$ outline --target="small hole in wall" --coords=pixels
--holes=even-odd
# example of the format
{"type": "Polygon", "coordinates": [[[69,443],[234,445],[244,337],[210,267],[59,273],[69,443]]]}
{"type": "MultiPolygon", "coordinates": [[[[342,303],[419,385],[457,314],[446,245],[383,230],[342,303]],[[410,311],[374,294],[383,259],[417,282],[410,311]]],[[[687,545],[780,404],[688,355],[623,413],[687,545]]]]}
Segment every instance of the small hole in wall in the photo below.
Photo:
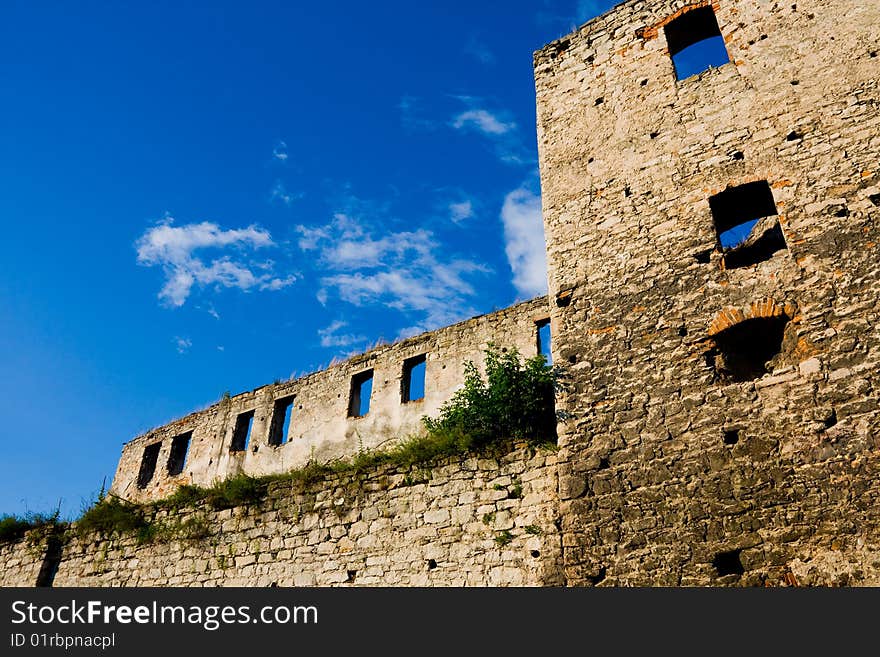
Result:
{"type": "Polygon", "coordinates": [[[744,154],[740,151],[734,151],[731,155],[731,159],[739,161],[744,159],[744,154]]]}
{"type": "Polygon", "coordinates": [[[596,99],[594,103],[596,106],[600,105],[604,102],[604,98],[602,97],[600,97],[596,99]]]}
{"type": "Polygon", "coordinates": [[[724,444],[729,445],[734,445],[738,443],[739,439],[739,430],[733,429],[723,430],[723,440],[724,444]]]}
{"type": "Polygon", "coordinates": [[[711,255],[713,249],[706,249],[708,250],[701,251],[694,254],[694,258],[698,264],[709,264],[711,255]]]}
{"type": "Polygon", "coordinates": [[[347,570],[347,577],[345,581],[348,582],[354,582],[355,578],[356,578],[357,572],[356,570],[347,570]]]}
{"type": "Polygon", "coordinates": [[[651,132],[650,135],[650,139],[655,139],[658,135],[659,137],[659,132],[651,132]]]}
{"type": "Polygon", "coordinates": [[[683,337],[687,336],[688,332],[686,327],[682,326],[678,328],[678,335],[682,337],[683,337]]]}
{"type": "Polygon", "coordinates": [[[834,216],[840,218],[841,218],[845,217],[849,215],[849,211],[847,207],[845,206],[841,206],[834,212],[834,216]]]}
{"type": "Polygon", "coordinates": [[[640,86],[646,86],[648,82],[648,79],[642,79],[640,82],[640,86]]]}
{"type": "Polygon", "coordinates": [[[797,131],[791,131],[786,137],[786,141],[795,141],[803,138],[803,135],[797,131]]]}
{"type": "Polygon", "coordinates": [[[568,362],[571,364],[576,364],[577,362],[577,357],[576,355],[572,355],[568,357],[568,362]]]}
{"type": "Polygon", "coordinates": [[[595,57],[594,55],[589,55],[586,59],[586,60],[588,63],[592,63],[594,61],[595,57]]]}
{"type": "Polygon", "coordinates": [[[877,51],[872,51],[869,53],[869,57],[872,58],[876,58],[877,56],[877,51]]]}
{"type": "Polygon", "coordinates": [[[791,80],[790,83],[791,85],[795,86],[799,85],[799,80],[791,80]]]}
{"type": "Polygon", "coordinates": [[[570,305],[572,298],[573,292],[572,288],[567,290],[564,290],[557,293],[555,300],[557,307],[566,307],[570,305]]]}
{"type": "Polygon", "coordinates": [[[836,425],[838,420],[836,414],[836,410],[832,409],[830,414],[826,418],[823,423],[826,429],[832,427],[836,425]]]}
{"type": "Polygon", "coordinates": [[[537,550],[532,550],[530,553],[530,554],[533,558],[537,558],[540,557],[540,552],[537,550]]]}
{"type": "Polygon", "coordinates": [[[880,194],[872,194],[874,195],[869,195],[869,199],[873,205],[880,207],[880,194]]]}
{"type": "Polygon", "coordinates": [[[712,564],[719,576],[732,575],[730,574],[742,575],[745,571],[740,559],[741,549],[723,552],[715,555],[712,564]]]}
{"type": "Polygon", "coordinates": [[[627,185],[624,189],[624,193],[625,197],[630,197],[632,193],[630,187],[628,186],[627,185]]]}
{"type": "Polygon", "coordinates": [[[601,470],[608,469],[610,466],[610,462],[609,458],[605,457],[601,457],[603,458],[600,458],[599,466],[599,470],[601,470]]]}
{"type": "Polygon", "coordinates": [[[437,564],[436,560],[430,558],[427,562],[427,566],[429,571],[437,568],[437,564]]]}

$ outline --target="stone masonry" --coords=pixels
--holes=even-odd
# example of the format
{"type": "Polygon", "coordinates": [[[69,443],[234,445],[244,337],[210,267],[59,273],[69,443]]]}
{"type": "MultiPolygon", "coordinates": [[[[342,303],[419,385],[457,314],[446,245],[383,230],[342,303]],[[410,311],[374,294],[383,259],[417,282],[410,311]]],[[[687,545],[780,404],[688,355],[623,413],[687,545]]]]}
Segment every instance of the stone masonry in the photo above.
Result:
{"type": "MultiPolygon", "coordinates": [[[[555,452],[522,448],[497,458],[466,457],[399,470],[387,467],[364,475],[337,476],[305,488],[289,483],[275,485],[261,503],[217,511],[203,505],[174,512],[163,510],[153,517],[160,523],[177,527],[172,540],[158,538],[142,544],[132,535],[78,535],[75,528],[69,531],[53,586],[481,586],[561,585],[561,547],[557,530],[555,452]]],[[[24,539],[12,545],[0,546],[0,558],[5,563],[0,586],[34,586],[44,555],[43,542],[24,539]]]]}
{"type": "Polygon", "coordinates": [[[880,58],[880,4],[863,0],[820,2],[633,0],[535,53],[539,146],[554,337],[554,359],[564,369],[566,385],[558,396],[562,535],[566,582],[647,585],[880,582],[880,434],[878,430],[878,261],[880,185],[880,58]],[[715,14],[731,62],[677,81],[667,39],[675,21],[696,10],[715,14]],[[785,240],[764,253],[724,252],[717,234],[741,208],[771,203],[770,224],[754,230],[780,231],[785,240]]]}

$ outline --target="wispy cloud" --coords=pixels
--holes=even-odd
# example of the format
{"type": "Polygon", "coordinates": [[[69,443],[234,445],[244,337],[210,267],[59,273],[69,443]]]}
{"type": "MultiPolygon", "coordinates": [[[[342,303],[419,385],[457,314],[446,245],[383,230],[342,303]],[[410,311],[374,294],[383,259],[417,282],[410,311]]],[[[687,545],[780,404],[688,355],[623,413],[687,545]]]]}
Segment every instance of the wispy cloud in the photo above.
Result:
{"type": "Polygon", "coordinates": [[[279,140],[273,148],[273,158],[283,163],[288,159],[288,155],[287,144],[283,140],[279,140]]]}
{"type": "Polygon", "coordinates": [[[343,301],[358,307],[383,305],[417,319],[417,323],[407,329],[410,334],[451,323],[475,312],[467,300],[476,293],[468,277],[490,271],[484,265],[462,258],[448,256],[431,231],[420,229],[410,231],[382,232],[378,217],[375,224],[364,218],[337,213],[329,223],[318,228],[299,226],[301,250],[316,252],[318,264],[323,270],[318,300],[326,304],[331,293],[343,301]]]}
{"type": "Polygon", "coordinates": [[[560,2],[556,0],[544,0],[542,8],[537,11],[536,20],[539,24],[550,25],[568,31],[572,31],[584,23],[605,12],[621,0],[576,0],[572,2],[560,2]]]}
{"type": "Polygon", "coordinates": [[[474,210],[472,201],[468,199],[460,202],[453,202],[448,205],[450,219],[457,224],[474,216],[474,210]]]}
{"type": "Polygon", "coordinates": [[[294,200],[302,198],[303,194],[301,193],[293,193],[289,192],[281,181],[276,181],[270,193],[270,202],[280,202],[287,206],[290,206],[294,200]]]}
{"type": "Polygon", "coordinates": [[[363,344],[367,340],[365,336],[348,333],[344,334],[339,334],[339,331],[349,325],[346,321],[335,320],[328,326],[317,331],[320,338],[320,343],[322,347],[347,347],[356,344],[363,344]]]}
{"type": "Polygon", "coordinates": [[[465,104],[468,108],[452,116],[449,125],[457,131],[475,133],[488,140],[494,146],[496,154],[502,163],[514,165],[529,164],[534,162],[535,156],[529,153],[522,143],[517,124],[509,118],[509,113],[502,110],[491,110],[486,107],[481,99],[470,96],[455,96],[456,99],[465,104]]]}
{"type": "Polygon", "coordinates": [[[452,124],[455,129],[475,129],[487,135],[502,135],[508,133],[516,128],[516,124],[512,122],[506,122],[502,120],[495,114],[485,109],[471,109],[460,113],[453,118],[452,124]]]}
{"type": "Polygon", "coordinates": [[[172,341],[174,344],[176,349],[179,354],[184,354],[191,348],[192,344],[191,339],[175,336],[172,341]]]}
{"type": "Polygon", "coordinates": [[[421,104],[421,100],[413,96],[403,95],[400,100],[397,107],[400,113],[401,123],[404,129],[409,132],[428,131],[435,130],[438,126],[438,122],[432,119],[427,118],[421,104]]]}
{"type": "Polygon", "coordinates": [[[158,295],[163,304],[174,307],[183,306],[194,287],[236,288],[242,290],[277,290],[292,284],[296,278],[292,275],[276,276],[273,272],[273,261],[259,260],[247,256],[249,252],[275,246],[269,232],[254,225],[239,229],[223,230],[216,223],[205,222],[175,226],[172,217],[167,217],[158,224],[148,229],[135,243],[138,264],[149,267],[160,266],[164,272],[165,282],[158,295]],[[212,250],[210,257],[196,253],[212,250]]]}
{"type": "Polygon", "coordinates": [[[481,42],[476,36],[471,35],[464,47],[464,52],[472,57],[484,65],[489,65],[494,63],[496,59],[494,55],[485,43],[481,42]]]}
{"type": "Polygon", "coordinates": [[[531,185],[526,183],[506,195],[501,212],[501,217],[504,229],[505,250],[513,275],[513,284],[520,294],[530,297],[547,293],[546,263],[546,254],[541,205],[541,197],[533,191],[531,185]]]}

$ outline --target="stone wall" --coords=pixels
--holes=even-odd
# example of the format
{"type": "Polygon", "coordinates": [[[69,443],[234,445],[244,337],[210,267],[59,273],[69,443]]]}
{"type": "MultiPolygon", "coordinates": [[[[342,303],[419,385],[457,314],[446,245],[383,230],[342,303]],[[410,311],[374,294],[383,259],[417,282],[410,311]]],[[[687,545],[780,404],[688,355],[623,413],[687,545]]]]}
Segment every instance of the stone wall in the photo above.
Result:
{"type": "Polygon", "coordinates": [[[707,2],[629,1],[535,53],[539,145],[554,335],[553,356],[564,372],[565,386],[557,398],[560,444],[560,495],[566,581],[571,584],[877,583],[880,539],[880,437],[878,430],[878,314],[880,155],[880,4],[858,0],[771,2],[748,0],[707,2]],[[720,219],[708,200],[725,189],[764,180],[778,212],[771,220],[784,237],[783,247],[743,267],[719,245],[720,219]],[[667,46],[665,24],[696,6],[712,6],[732,62],[677,81],[667,46]],[[757,371],[743,374],[741,361],[768,347],[757,371]]]}
{"type": "MultiPolygon", "coordinates": [[[[561,585],[561,546],[557,529],[555,452],[522,448],[497,458],[475,457],[452,458],[426,466],[398,469],[387,466],[364,475],[334,476],[305,488],[289,483],[273,485],[267,498],[258,504],[218,511],[202,506],[173,512],[161,511],[154,519],[175,531],[143,545],[132,535],[78,537],[75,528],[69,531],[53,586],[368,586],[456,586],[561,585]]],[[[33,586],[44,552],[26,547],[24,542],[0,547],[4,585],[33,586]]]]}
{"type": "Polygon", "coordinates": [[[353,455],[361,450],[379,447],[419,431],[423,415],[436,416],[440,408],[464,382],[464,363],[470,360],[482,368],[486,346],[493,340],[500,346],[518,348],[525,358],[537,354],[537,322],[550,317],[546,298],[542,297],[396,343],[381,346],[323,370],[292,381],[275,383],[227,399],[150,432],[125,444],[111,489],[114,494],[133,501],[150,501],[167,495],[182,483],[205,485],[242,472],[253,475],[284,472],[314,460],[322,462],[353,455]],[[405,360],[422,355],[426,356],[424,398],[403,403],[401,394],[405,360]],[[369,412],[361,417],[349,416],[349,399],[353,377],[372,368],[373,376],[369,412]],[[270,444],[269,435],[277,400],[293,399],[289,431],[282,445],[270,444]],[[178,474],[169,473],[169,458],[173,437],[192,432],[183,470],[178,474]],[[238,415],[250,412],[254,414],[247,450],[230,450],[238,415]],[[155,473],[143,489],[136,483],[146,447],[160,443],[155,473]]]}
{"type": "Polygon", "coordinates": [[[0,583],[0,587],[32,587],[36,585],[47,553],[47,541],[44,532],[37,530],[29,533],[29,535],[15,541],[0,543],[0,583]]]}

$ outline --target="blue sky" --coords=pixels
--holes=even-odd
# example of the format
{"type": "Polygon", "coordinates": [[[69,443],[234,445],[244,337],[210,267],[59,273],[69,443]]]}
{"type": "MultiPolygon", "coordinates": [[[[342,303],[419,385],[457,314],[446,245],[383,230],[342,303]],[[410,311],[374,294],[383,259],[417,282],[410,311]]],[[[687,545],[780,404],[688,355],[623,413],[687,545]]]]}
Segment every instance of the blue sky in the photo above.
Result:
{"type": "Polygon", "coordinates": [[[113,474],[123,441],[221,397],[326,366],[335,357],[530,298],[545,291],[531,53],[614,3],[537,0],[496,5],[468,2],[405,3],[173,2],[6,2],[0,29],[0,149],[0,211],[5,235],[0,274],[0,407],[3,411],[0,512],[45,511],[60,503],[69,516],[113,474]]]}

